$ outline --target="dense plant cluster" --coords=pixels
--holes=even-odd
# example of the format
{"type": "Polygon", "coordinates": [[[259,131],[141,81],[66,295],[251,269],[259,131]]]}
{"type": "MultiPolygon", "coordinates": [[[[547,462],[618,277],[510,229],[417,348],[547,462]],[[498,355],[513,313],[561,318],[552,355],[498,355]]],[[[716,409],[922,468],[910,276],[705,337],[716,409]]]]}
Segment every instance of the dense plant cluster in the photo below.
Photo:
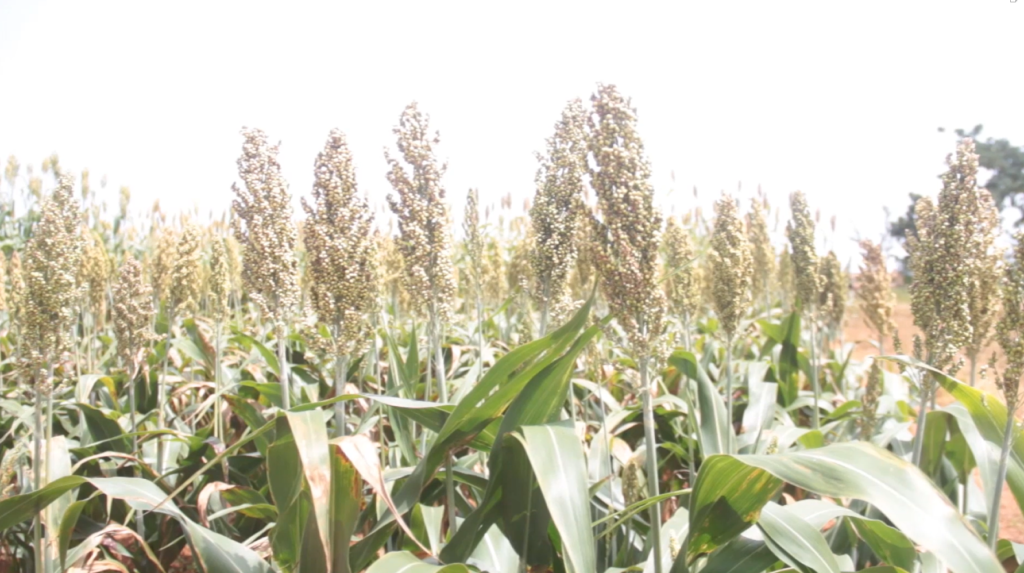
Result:
{"type": "Polygon", "coordinates": [[[400,113],[387,173],[359,175],[389,182],[396,233],[372,215],[343,132],[330,130],[298,220],[275,146],[261,130],[244,128],[230,219],[130,215],[126,188],[112,221],[83,173],[80,187],[52,156],[39,176],[8,160],[0,221],[3,251],[0,273],[0,571],[411,572],[644,572],[881,571],[985,573],[1020,567],[1024,547],[998,537],[1002,485],[1024,508],[1024,448],[1014,416],[1024,364],[1024,246],[1006,254],[997,247],[998,218],[990,195],[975,182],[978,163],[971,140],[960,141],[936,196],[918,204],[918,232],[908,241],[915,281],[909,291],[918,328],[913,356],[903,355],[893,321],[895,294],[881,246],[862,240],[863,263],[855,273],[817,246],[822,232],[804,194],[795,191],[783,212],[758,194],[748,210],[723,193],[710,221],[689,205],[675,205],[681,216],[664,217],[655,197],[636,109],[614,86],[600,85],[590,99],[568,101],[539,160],[532,206],[516,213],[509,198],[489,207],[470,189],[460,234],[453,227],[437,133],[415,103],[400,113]],[[876,335],[869,342],[844,339],[852,305],[876,335]],[[977,374],[994,371],[998,396],[976,387],[977,374]],[[853,359],[858,342],[878,348],[875,357],[853,359]],[[789,220],[777,238],[766,221],[789,220]],[[953,377],[969,364],[969,384],[953,377]]]}

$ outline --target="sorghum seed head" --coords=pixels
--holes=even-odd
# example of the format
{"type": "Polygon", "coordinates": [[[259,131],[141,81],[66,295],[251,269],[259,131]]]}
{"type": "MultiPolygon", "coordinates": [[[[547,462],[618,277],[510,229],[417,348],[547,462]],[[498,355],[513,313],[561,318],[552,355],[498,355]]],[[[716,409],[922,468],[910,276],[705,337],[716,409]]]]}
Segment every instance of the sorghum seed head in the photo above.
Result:
{"type": "Polygon", "coordinates": [[[1012,413],[1016,408],[1020,397],[1019,386],[1021,377],[1024,373],[1024,232],[1017,231],[1015,241],[1012,263],[1006,266],[1002,292],[1003,304],[1003,313],[996,327],[996,337],[1006,359],[1006,367],[1001,377],[997,377],[997,382],[1003,392],[1008,408],[1012,413]]]}
{"type": "Polygon", "coordinates": [[[555,303],[567,296],[568,279],[578,254],[577,240],[585,211],[583,203],[583,180],[586,169],[587,144],[586,135],[586,117],[581,101],[575,98],[566,105],[552,137],[547,140],[547,155],[536,155],[540,165],[536,177],[536,193],[530,215],[535,245],[530,259],[537,281],[534,294],[543,303],[555,303]]]}
{"type": "Polygon", "coordinates": [[[282,323],[298,304],[298,263],[295,253],[297,230],[291,214],[291,199],[277,159],[279,146],[269,144],[265,134],[259,129],[243,128],[242,133],[245,139],[241,155],[237,162],[239,175],[244,186],[231,185],[236,196],[232,204],[234,216],[232,220],[235,236],[243,250],[243,280],[253,300],[278,323],[282,323]]]}
{"type": "Polygon", "coordinates": [[[71,177],[61,176],[57,188],[44,204],[41,217],[26,248],[24,280],[26,296],[22,329],[25,346],[34,350],[33,367],[38,370],[56,362],[69,345],[69,333],[74,320],[74,300],[77,294],[76,275],[82,251],[79,209],[73,195],[73,183],[71,177]]]}
{"type": "Polygon", "coordinates": [[[313,203],[302,201],[307,218],[304,228],[304,243],[308,252],[308,266],[312,280],[312,307],[320,321],[332,330],[336,353],[343,354],[350,353],[366,327],[366,317],[375,304],[377,281],[377,259],[375,239],[372,232],[373,216],[365,198],[358,193],[353,162],[344,134],[335,128],[330,133],[323,149],[317,156],[314,167],[313,203]]]}
{"type": "Polygon", "coordinates": [[[877,424],[877,413],[878,401],[882,394],[884,381],[884,373],[878,360],[873,360],[869,372],[861,400],[862,405],[861,438],[864,440],[870,440],[874,433],[874,430],[877,424]]]}
{"type": "Polygon", "coordinates": [[[771,285],[771,278],[774,274],[775,268],[775,253],[765,215],[765,209],[766,199],[753,198],[750,212],[747,216],[747,230],[752,253],[752,260],[754,272],[753,285],[753,297],[762,298],[769,292],[771,285]]]}
{"type": "Polygon", "coordinates": [[[971,321],[971,287],[976,267],[979,263],[980,235],[984,200],[976,181],[978,160],[972,139],[966,138],[959,143],[954,160],[952,155],[947,157],[948,170],[942,176],[943,186],[936,205],[927,197],[919,200],[915,207],[917,236],[908,238],[907,244],[914,281],[911,286],[912,306],[915,322],[925,334],[925,352],[932,365],[938,368],[946,368],[958,351],[972,340],[974,327],[971,321]]]}
{"type": "Polygon", "coordinates": [[[748,309],[752,276],[752,259],[751,252],[737,208],[736,202],[729,194],[723,194],[722,198],[715,203],[716,216],[711,241],[710,259],[712,276],[713,304],[722,329],[730,337],[735,333],[740,321],[748,309]]]}
{"type": "Polygon", "coordinates": [[[595,244],[597,248],[596,261],[602,280],[603,290],[613,313],[627,334],[634,352],[639,357],[649,357],[655,340],[661,333],[665,303],[663,291],[658,284],[658,248],[660,243],[661,215],[653,203],[653,189],[649,181],[650,169],[636,125],[636,113],[628,99],[622,96],[613,85],[599,85],[597,93],[592,95],[593,113],[588,116],[589,139],[588,146],[592,159],[588,167],[600,217],[595,244]]]}
{"type": "Polygon", "coordinates": [[[152,290],[143,279],[142,265],[129,253],[120,269],[118,278],[113,287],[113,316],[118,352],[125,364],[134,369],[141,363],[141,354],[145,351],[148,341],[154,337],[151,327],[153,313],[152,290]]]}
{"type": "Polygon", "coordinates": [[[796,297],[806,309],[816,304],[820,290],[817,257],[814,244],[814,231],[815,225],[809,211],[805,196],[802,192],[798,191],[790,196],[792,217],[787,226],[787,234],[792,250],[791,256],[795,285],[796,297]]]}
{"type": "Polygon", "coordinates": [[[670,310],[688,321],[694,319],[699,309],[700,299],[700,276],[689,232],[673,217],[668,219],[663,237],[665,272],[665,293],[670,310]]]}
{"type": "Polygon", "coordinates": [[[189,313],[197,311],[200,295],[200,288],[202,283],[200,275],[201,267],[201,243],[200,232],[197,226],[191,223],[185,223],[176,246],[174,263],[172,270],[170,298],[172,304],[176,311],[189,313]]]}
{"type": "Polygon", "coordinates": [[[409,170],[385,150],[385,157],[390,167],[387,177],[398,197],[388,195],[388,203],[398,219],[400,232],[399,247],[404,263],[406,288],[417,310],[427,307],[430,314],[447,323],[450,318],[451,304],[456,292],[456,285],[451,257],[451,223],[441,178],[446,168],[435,159],[433,146],[439,143],[439,135],[429,133],[429,117],[421,113],[415,102],[404,108],[398,125],[393,131],[397,138],[397,149],[409,170]]]}
{"type": "Polygon", "coordinates": [[[841,328],[845,312],[848,292],[848,283],[846,275],[843,271],[840,263],[834,252],[830,251],[827,255],[819,260],[819,282],[821,290],[819,294],[818,309],[820,315],[828,326],[835,330],[841,328]]]}
{"type": "Polygon", "coordinates": [[[227,317],[229,310],[229,299],[231,291],[230,273],[228,255],[224,239],[215,236],[210,245],[209,301],[210,311],[215,320],[222,321],[227,317]]]}
{"type": "Polygon", "coordinates": [[[884,338],[894,331],[895,325],[892,319],[895,302],[895,297],[892,291],[892,279],[887,269],[885,259],[880,245],[865,239],[860,242],[862,253],[862,259],[856,292],[865,321],[877,331],[880,338],[884,338]]]}

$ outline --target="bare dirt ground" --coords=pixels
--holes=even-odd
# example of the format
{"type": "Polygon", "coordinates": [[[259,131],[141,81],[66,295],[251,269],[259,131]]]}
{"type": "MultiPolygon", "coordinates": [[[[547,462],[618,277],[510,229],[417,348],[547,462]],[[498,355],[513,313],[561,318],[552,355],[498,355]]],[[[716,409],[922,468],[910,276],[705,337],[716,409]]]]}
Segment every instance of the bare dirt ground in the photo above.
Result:
{"type": "MultiPolygon", "coordinates": [[[[853,353],[855,360],[877,354],[877,348],[871,341],[875,339],[875,334],[864,322],[857,307],[851,305],[848,309],[844,337],[845,341],[857,343],[853,353]]],[[[1000,507],[1000,537],[1024,544],[1024,518],[1016,501],[1009,489],[1004,487],[1000,507]]],[[[911,354],[913,346],[913,336],[921,332],[914,326],[909,302],[901,295],[894,312],[894,316],[904,353],[911,354]]],[[[986,392],[999,394],[991,376],[984,380],[979,380],[978,386],[986,392]]],[[[942,405],[952,402],[952,398],[942,390],[937,400],[942,405]]],[[[980,354],[989,357],[996,348],[994,345],[980,354]]],[[[886,341],[885,352],[893,353],[892,341],[886,341]]],[[[966,369],[958,374],[962,380],[968,375],[966,369]]],[[[975,480],[980,485],[980,478],[975,474],[975,480]]]]}

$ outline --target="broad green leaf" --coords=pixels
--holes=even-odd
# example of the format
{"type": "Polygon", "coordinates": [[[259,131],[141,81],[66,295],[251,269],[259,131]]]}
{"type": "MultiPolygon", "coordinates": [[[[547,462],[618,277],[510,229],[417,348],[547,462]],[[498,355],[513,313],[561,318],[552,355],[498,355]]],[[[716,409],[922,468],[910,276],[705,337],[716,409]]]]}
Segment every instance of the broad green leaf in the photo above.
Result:
{"type": "Polygon", "coordinates": [[[367,569],[365,573],[471,573],[470,569],[464,565],[456,564],[442,566],[425,563],[408,551],[388,553],[367,569]]]}
{"type": "Polygon", "coordinates": [[[762,510],[758,524],[765,536],[765,542],[779,558],[795,568],[806,567],[810,570],[823,573],[840,573],[839,565],[826,540],[818,529],[784,507],[769,501],[762,510]]]}
{"type": "Polygon", "coordinates": [[[706,371],[693,354],[687,351],[677,350],[668,359],[671,365],[696,381],[699,413],[700,444],[705,457],[717,454],[727,454],[735,451],[735,435],[733,429],[728,426],[725,404],[721,395],[708,376],[706,371]]]}
{"type": "Polygon", "coordinates": [[[275,561],[284,571],[291,571],[299,564],[302,533],[306,520],[307,504],[303,504],[302,491],[302,465],[300,455],[293,436],[289,434],[282,436],[279,428],[279,438],[268,449],[267,465],[268,469],[268,482],[273,500],[278,512],[278,517],[270,536],[275,561]]]}
{"type": "Polygon", "coordinates": [[[507,571],[515,571],[518,567],[520,559],[515,549],[497,526],[491,526],[469,558],[467,563],[490,573],[497,573],[507,571]]]}
{"type": "Polygon", "coordinates": [[[710,552],[734,538],[758,520],[762,507],[779,492],[783,484],[781,480],[767,472],[742,463],[746,456],[740,457],[719,455],[708,458],[702,466],[690,499],[689,516],[689,537],[686,554],[690,562],[700,555],[710,552]]]}
{"type": "MultiPolygon", "coordinates": [[[[83,403],[74,404],[81,411],[87,427],[94,442],[103,442],[98,447],[99,451],[112,450],[121,453],[132,453],[130,442],[125,436],[123,431],[119,424],[97,408],[83,403]]],[[[87,446],[92,444],[87,444],[82,444],[87,446]]]]}
{"type": "Polygon", "coordinates": [[[591,524],[584,452],[573,427],[564,423],[539,426],[523,426],[520,434],[513,434],[521,443],[528,456],[552,520],[560,534],[563,550],[568,556],[567,571],[581,573],[596,570],[595,544],[591,524]]]}
{"type": "MultiPolygon", "coordinates": [[[[914,466],[875,446],[864,442],[834,444],[813,450],[773,455],[754,455],[731,458],[740,464],[769,473],[776,477],[817,494],[837,498],[855,498],[868,502],[882,512],[908,537],[943,560],[954,573],[994,573],[1001,570],[997,559],[929,478],[914,466]]],[[[696,486],[705,476],[703,470],[696,486]]]]}
{"type": "Polygon", "coordinates": [[[349,554],[350,543],[357,521],[362,502],[362,482],[355,469],[337,448],[332,448],[331,460],[332,464],[330,510],[330,529],[332,552],[332,573],[350,573],[349,554]]]}
{"type": "MultiPolygon", "coordinates": [[[[306,480],[306,487],[311,497],[316,526],[326,561],[332,561],[330,534],[331,506],[329,502],[331,495],[331,464],[326,423],[323,410],[317,409],[303,412],[287,412],[287,418],[301,463],[302,470],[306,480]]],[[[314,534],[307,529],[305,535],[314,534]]]]}

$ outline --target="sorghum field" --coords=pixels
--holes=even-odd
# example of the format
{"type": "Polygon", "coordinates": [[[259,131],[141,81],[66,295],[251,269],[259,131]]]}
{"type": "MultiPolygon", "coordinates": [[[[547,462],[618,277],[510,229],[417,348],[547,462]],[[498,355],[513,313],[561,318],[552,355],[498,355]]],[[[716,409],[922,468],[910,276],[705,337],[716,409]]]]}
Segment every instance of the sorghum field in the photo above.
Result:
{"type": "Polygon", "coordinates": [[[916,205],[916,235],[909,240],[913,337],[895,328],[893,278],[880,245],[863,240],[861,265],[851,269],[818,247],[829,231],[799,191],[785,205],[743,204],[722,193],[713,214],[675,204],[679,218],[664,218],[654,196],[634,108],[614,86],[600,85],[588,101],[569,101],[539,157],[536,190],[527,212],[481,206],[476,190],[452,198],[434,148],[439,139],[425,112],[412,103],[399,116],[387,173],[355,173],[344,133],[333,129],[313,162],[314,188],[290,190],[277,161],[278,149],[260,129],[243,129],[232,211],[222,219],[130,215],[126,190],[112,217],[85,178],[71,178],[54,159],[42,165],[47,178],[20,175],[16,159],[8,162],[2,221],[0,436],[0,571],[125,571],[450,573],[467,572],[927,572],[983,573],[1024,570],[1024,547],[1001,536],[999,507],[1024,505],[1024,443],[1014,419],[1024,365],[1024,239],[1004,253],[997,209],[975,179],[979,161],[969,138],[951,149],[942,183],[916,205]],[[383,176],[391,186],[392,229],[359,191],[358,182],[383,176]],[[775,241],[767,220],[789,221],[775,241]],[[292,212],[293,191],[301,196],[301,213],[292,212]],[[849,339],[851,320],[865,338],[849,339]]]}

